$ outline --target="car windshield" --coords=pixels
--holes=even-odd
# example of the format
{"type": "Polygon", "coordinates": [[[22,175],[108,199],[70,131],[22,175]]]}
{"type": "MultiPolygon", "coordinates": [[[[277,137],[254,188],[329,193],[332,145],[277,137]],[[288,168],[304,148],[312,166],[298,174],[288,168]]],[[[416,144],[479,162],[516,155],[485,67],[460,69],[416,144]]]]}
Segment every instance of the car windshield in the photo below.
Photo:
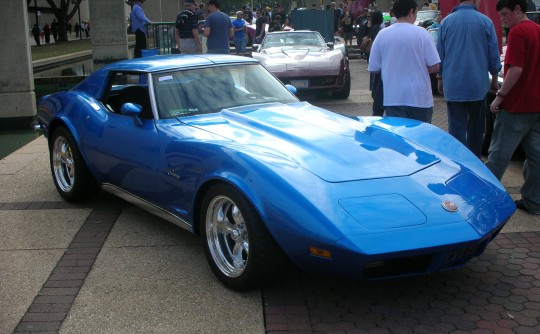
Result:
{"type": "Polygon", "coordinates": [[[420,11],[417,13],[417,17],[416,20],[418,21],[422,21],[430,19],[434,19],[437,17],[438,13],[437,11],[420,11]]]}
{"type": "Polygon", "coordinates": [[[269,48],[274,47],[291,47],[298,48],[299,46],[326,47],[324,40],[318,32],[290,32],[288,33],[282,33],[268,34],[265,38],[261,46],[261,49],[269,48]]]}
{"type": "Polygon", "coordinates": [[[152,75],[154,89],[159,116],[163,119],[217,112],[225,108],[231,108],[264,103],[289,103],[298,102],[297,98],[260,64],[237,64],[239,65],[216,66],[156,73],[152,75]]]}

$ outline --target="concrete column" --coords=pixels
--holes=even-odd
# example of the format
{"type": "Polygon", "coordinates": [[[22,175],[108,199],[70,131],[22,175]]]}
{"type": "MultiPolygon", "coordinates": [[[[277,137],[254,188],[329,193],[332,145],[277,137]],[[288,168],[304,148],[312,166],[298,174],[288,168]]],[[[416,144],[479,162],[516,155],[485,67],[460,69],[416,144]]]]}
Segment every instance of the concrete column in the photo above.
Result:
{"type": "Polygon", "coordinates": [[[94,64],[106,64],[129,58],[128,47],[126,18],[124,8],[124,1],[98,0],[93,0],[89,2],[92,49],[93,60],[94,64]]]}
{"type": "Polygon", "coordinates": [[[35,99],[30,47],[28,41],[30,33],[26,8],[27,4],[27,0],[11,0],[2,2],[2,9],[0,12],[0,22],[9,29],[0,35],[0,45],[2,45],[2,51],[0,54],[0,123],[4,124],[29,124],[32,119],[36,114],[36,99],[35,99]]]}

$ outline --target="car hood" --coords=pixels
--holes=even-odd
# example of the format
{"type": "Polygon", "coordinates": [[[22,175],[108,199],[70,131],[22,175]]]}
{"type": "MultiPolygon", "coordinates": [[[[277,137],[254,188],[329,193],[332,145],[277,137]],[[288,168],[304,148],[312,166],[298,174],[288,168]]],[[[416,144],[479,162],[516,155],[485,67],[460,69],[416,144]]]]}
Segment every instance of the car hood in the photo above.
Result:
{"type": "Polygon", "coordinates": [[[254,53],[253,57],[260,61],[268,70],[274,73],[278,78],[281,74],[289,76],[300,74],[306,74],[306,71],[311,72],[315,72],[321,75],[338,73],[343,65],[341,62],[344,57],[343,51],[335,50],[330,51],[323,47],[300,47],[294,49],[290,48],[284,48],[278,47],[266,49],[259,53],[254,53]]]}
{"type": "MultiPolygon", "coordinates": [[[[339,182],[403,176],[412,174],[438,162],[439,158],[422,147],[376,124],[379,118],[368,118],[361,120],[351,118],[329,112],[306,103],[296,103],[289,105],[262,105],[258,108],[240,111],[224,110],[216,114],[179,120],[184,123],[212,133],[227,140],[222,145],[242,146],[258,153],[277,156],[299,165],[328,182],[339,182]]],[[[406,124],[412,126],[421,124],[419,121],[406,124]]]]}

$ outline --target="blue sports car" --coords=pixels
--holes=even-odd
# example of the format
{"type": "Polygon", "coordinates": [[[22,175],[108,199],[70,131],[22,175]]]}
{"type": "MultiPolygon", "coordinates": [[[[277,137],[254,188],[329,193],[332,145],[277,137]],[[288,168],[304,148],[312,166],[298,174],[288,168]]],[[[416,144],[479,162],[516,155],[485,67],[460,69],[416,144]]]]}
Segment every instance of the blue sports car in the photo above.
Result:
{"type": "Polygon", "coordinates": [[[287,257],[304,270],[367,279],[376,279],[423,274],[458,267],[480,254],[501,229],[515,210],[513,201],[500,183],[478,159],[452,137],[437,127],[411,119],[343,116],[298,100],[292,92],[294,88],[283,84],[254,59],[225,55],[176,55],[141,58],[114,63],[95,72],[71,90],[46,96],[39,102],[38,121],[49,143],[51,172],[57,189],[66,201],[84,201],[102,188],[200,236],[211,268],[220,281],[232,289],[242,290],[260,287],[269,282],[287,257]]]}

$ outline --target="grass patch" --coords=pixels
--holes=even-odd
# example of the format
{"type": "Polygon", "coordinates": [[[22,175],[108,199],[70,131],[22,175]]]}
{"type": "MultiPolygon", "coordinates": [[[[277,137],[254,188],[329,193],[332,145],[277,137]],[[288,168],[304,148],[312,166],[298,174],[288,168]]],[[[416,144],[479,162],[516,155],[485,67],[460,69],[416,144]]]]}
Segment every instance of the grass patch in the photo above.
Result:
{"type": "Polygon", "coordinates": [[[84,39],[80,40],[75,40],[67,42],[59,42],[48,44],[43,43],[40,47],[36,46],[31,46],[32,61],[38,60],[70,54],[79,52],[84,51],[91,50],[91,39],[84,39]]]}

